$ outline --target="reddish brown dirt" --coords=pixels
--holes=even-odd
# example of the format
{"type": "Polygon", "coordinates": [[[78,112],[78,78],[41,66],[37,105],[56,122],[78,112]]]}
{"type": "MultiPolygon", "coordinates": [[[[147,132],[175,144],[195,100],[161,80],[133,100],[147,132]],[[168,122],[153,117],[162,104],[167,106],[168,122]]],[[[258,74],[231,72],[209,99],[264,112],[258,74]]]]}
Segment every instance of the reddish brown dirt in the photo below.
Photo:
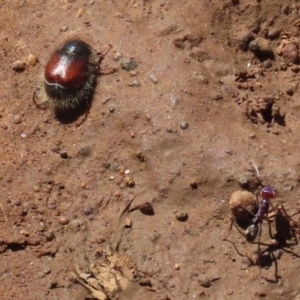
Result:
{"type": "MultiPolygon", "coordinates": [[[[136,267],[137,277],[126,290],[110,296],[120,299],[289,299],[300,299],[299,271],[300,259],[280,249],[273,250],[274,257],[262,266],[262,280],[257,264],[251,265],[239,255],[232,244],[221,239],[227,234],[230,225],[228,200],[233,192],[243,187],[253,192],[265,185],[272,185],[278,191],[274,203],[283,203],[290,214],[299,211],[300,138],[298,71],[298,49],[300,42],[299,15],[300,5],[294,1],[262,0],[202,0],[175,1],[153,0],[97,1],[15,1],[0,1],[0,47],[1,77],[0,98],[1,185],[0,236],[0,299],[76,299],[89,299],[90,292],[74,279],[74,263],[79,265],[83,273],[90,274],[84,256],[96,265],[102,252],[116,235],[116,222],[129,200],[134,196],[132,206],[150,201],[156,213],[152,216],[143,215],[139,210],[127,213],[133,227],[124,229],[117,255],[121,258],[126,255],[136,267]],[[89,118],[81,127],[60,123],[51,110],[37,110],[32,101],[33,92],[43,83],[43,72],[52,52],[66,40],[75,36],[87,40],[95,50],[101,51],[111,43],[114,47],[105,57],[101,67],[118,67],[116,73],[99,78],[89,118]],[[22,73],[11,69],[15,61],[25,61],[29,54],[35,55],[40,62],[34,66],[27,65],[22,73]],[[264,38],[265,52],[256,55],[248,49],[249,42],[258,37],[264,38]],[[131,73],[121,68],[123,58],[133,58],[139,65],[131,73]],[[296,45],[296,58],[281,53],[279,48],[287,44],[296,45]],[[176,212],[189,214],[185,222],[177,221],[176,212]],[[255,175],[253,163],[258,167],[262,180],[260,185],[255,175]],[[130,175],[123,174],[128,168],[130,175]],[[134,180],[135,186],[127,185],[134,180]],[[62,225],[63,217],[68,224],[62,225]]],[[[254,257],[258,245],[248,244],[234,227],[229,238],[241,254],[254,257]]],[[[265,220],[261,240],[269,244],[268,226],[265,220]]],[[[297,245],[292,247],[293,252],[300,253],[297,245]]]]}

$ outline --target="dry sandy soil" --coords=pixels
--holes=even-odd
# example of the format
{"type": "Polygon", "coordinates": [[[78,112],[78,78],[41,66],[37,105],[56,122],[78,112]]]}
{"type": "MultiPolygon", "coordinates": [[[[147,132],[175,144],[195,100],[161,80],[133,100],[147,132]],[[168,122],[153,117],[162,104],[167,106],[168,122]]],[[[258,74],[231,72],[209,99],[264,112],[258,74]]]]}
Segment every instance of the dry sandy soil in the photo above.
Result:
{"type": "MultiPolygon", "coordinates": [[[[282,203],[289,215],[299,211],[300,145],[299,90],[298,86],[300,31],[299,13],[300,5],[291,0],[205,0],[169,1],[161,0],[29,1],[0,1],[0,47],[1,77],[0,96],[1,187],[0,210],[0,299],[52,299],[116,299],[300,299],[299,268],[300,247],[285,235],[278,247],[261,245],[261,279],[257,256],[258,246],[250,243],[233,227],[227,242],[221,239],[227,235],[230,224],[229,198],[234,191],[244,189],[254,192],[269,184],[278,192],[272,203],[282,203]],[[33,93],[43,82],[44,69],[53,52],[67,40],[75,37],[87,40],[94,50],[101,51],[110,44],[114,47],[104,58],[101,68],[117,67],[117,73],[99,77],[89,117],[78,129],[75,125],[82,118],[69,123],[59,121],[51,109],[45,111],[37,109],[32,100],[33,93]],[[154,214],[146,214],[139,205],[147,202],[153,206],[154,214]]],[[[262,227],[261,243],[271,244],[266,219],[262,227]]],[[[290,229],[297,236],[299,215],[290,229]]],[[[273,229],[280,235],[280,225],[273,229]]],[[[39,101],[46,97],[41,91],[39,101]]]]}

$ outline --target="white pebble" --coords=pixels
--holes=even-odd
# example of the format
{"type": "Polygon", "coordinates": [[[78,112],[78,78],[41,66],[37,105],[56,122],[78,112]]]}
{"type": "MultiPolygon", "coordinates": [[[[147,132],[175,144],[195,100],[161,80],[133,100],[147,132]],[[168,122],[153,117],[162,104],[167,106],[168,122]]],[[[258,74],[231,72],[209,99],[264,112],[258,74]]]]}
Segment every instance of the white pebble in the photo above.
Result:
{"type": "Polygon", "coordinates": [[[120,52],[116,52],[113,59],[115,60],[113,61],[118,61],[123,57],[121,53],[120,52]]]}
{"type": "Polygon", "coordinates": [[[152,74],[150,74],[149,77],[150,80],[155,83],[158,83],[158,79],[152,74]]]}

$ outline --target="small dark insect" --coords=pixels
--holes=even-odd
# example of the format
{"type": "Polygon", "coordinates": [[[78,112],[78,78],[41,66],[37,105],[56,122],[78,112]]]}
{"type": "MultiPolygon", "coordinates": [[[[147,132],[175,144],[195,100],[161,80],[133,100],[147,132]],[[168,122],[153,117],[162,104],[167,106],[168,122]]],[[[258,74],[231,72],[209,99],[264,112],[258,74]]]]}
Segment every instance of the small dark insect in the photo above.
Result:
{"type": "Polygon", "coordinates": [[[104,75],[113,73],[116,69],[110,68],[107,72],[103,72],[100,68],[101,61],[111,48],[111,45],[104,53],[98,52],[95,55],[88,44],[80,40],[71,40],[66,42],[61,49],[55,51],[47,64],[44,75],[44,87],[49,100],[39,105],[36,100],[36,95],[39,88],[33,93],[33,101],[37,108],[46,110],[48,106],[52,106],[56,112],[68,112],[72,110],[76,110],[85,109],[85,115],[82,121],[76,125],[78,127],[86,120],[89,114],[91,104],[97,80],[97,75],[104,75]]]}
{"type": "MultiPolygon", "coordinates": [[[[234,225],[241,234],[245,237],[248,242],[258,244],[258,261],[260,269],[260,278],[261,276],[261,260],[260,262],[262,251],[261,253],[260,246],[263,245],[274,247],[279,246],[279,237],[277,237],[277,240],[273,241],[274,243],[270,245],[260,242],[260,238],[262,231],[262,223],[264,219],[268,222],[269,228],[269,236],[273,239],[270,223],[273,221],[269,217],[270,213],[274,212],[275,218],[281,216],[291,224],[295,224],[291,217],[287,213],[283,205],[282,204],[278,204],[275,206],[272,205],[271,198],[275,198],[275,190],[271,187],[264,187],[261,192],[262,199],[260,204],[256,193],[256,202],[258,209],[257,213],[255,214],[245,208],[241,206],[240,208],[244,210],[253,215],[253,219],[246,229],[244,233],[240,230],[238,226],[235,222],[233,216],[231,219],[231,223],[228,235],[222,239],[231,242],[227,239],[229,235],[233,225],[234,225]],[[257,237],[257,243],[255,241],[257,237]]],[[[291,251],[284,250],[297,256],[298,256],[291,251]]]]}

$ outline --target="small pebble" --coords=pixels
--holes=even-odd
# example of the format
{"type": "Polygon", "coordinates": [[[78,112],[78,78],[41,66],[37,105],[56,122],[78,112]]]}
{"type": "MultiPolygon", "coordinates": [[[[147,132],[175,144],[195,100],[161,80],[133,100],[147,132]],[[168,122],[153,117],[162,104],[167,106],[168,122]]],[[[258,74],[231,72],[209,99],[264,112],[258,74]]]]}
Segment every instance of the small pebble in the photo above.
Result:
{"type": "Polygon", "coordinates": [[[202,75],[201,76],[200,74],[199,79],[201,82],[202,83],[206,85],[208,85],[209,81],[208,81],[207,77],[206,77],[202,75]]]}
{"type": "Polygon", "coordinates": [[[136,157],[137,157],[139,161],[144,162],[145,161],[145,157],[143,153],[141,151],[137,151],[136,153],[136,157]]]}
{"type": "Polygon", "coordinates": [[[66,32],[68,30],[68,26],[63,26],[60,28],[60,32],[66,32]]]}
{"type": "Polygon", "coordinates": [[[146,215],[154,215],[154,211],[152,205],[148,202],[144,202],[146,203],[139,204],[137,207],[140,211],[142,213],[146,215]]]}
{"type": "Polygon", "coordinates": [[[128,169],[127,169],[123,172],[127,175],[131,174],[130,173],[130,170],[128,169]]]}
{"type": "Polygon", "coordinates": [[[179,264],[175,264],[174,267],[175,270],[179,270],[180,269],[180,265],[179,264]]]}
{"type": "Polygon", "coordinates": [[[84,214],[87,215],[87,216],[92,214],[94,210],[92,209],[94,208],[88,207],[84,207],[83,210],[84,214]]]}
{"type": "Polygon", "coordinates": [[[249,185],[249,179],[245,176],[241,176],[239,179],[239,185],[243,188],[247,188],[249,185]]]}
{"type": "Polygon", "coordinates": [[[180,123],[180,128],[184,130],[188,128],[189,124],[188,126],[188,122],[184,121],[183,121],[181,122],[180,123]]]}
{"type": "Polygon", "coordinates": [[[85,14],[86,11],[85,8],[79,8],[77,12],[76,17],[79,18],[84,14],[85,14]]]}
{"type": "Polygon", "coordinates": [[[21,137],[24,138],[28,135],[25,133],[21,133],[21,137]]]}
{"type": "Polygon", "coordinates": [[[279,37],[281,30],[276,28],[271,28],[270,30],[269,28],[268,34],[268,38],[272,40],[273,40],[279,37]]]}
{"type": "Polygon", "coordinates": [[[136,71],[130,71],[129,73],[131,77],[133,77],[137,76],[138,72],[136,71]]]}
{"type": "Polygon", "coordinates": [[[128,86],[133,87],[140,87],[140,83],[136,80],[134,80],[128,84],[128,86]]]}
{"type": "Polygon", "coordinates": [[[54,239],[54,237],[55,237],[53,232],[51,231],[43,231],[45,232],[41,232],[41,235],[45,237],[47,241],[50,241],[54,239]]]}
{"type": "Polygon", "coordinates": [[[286,93],[290,96],[293,96],[294,93],[293,88],[290,87],[286,89],[286,93]]]}
{"type": "Polygon", "coordinates": [[[78,154],[83,157],[86,157],[91,155],[91,151],[92,151],[90,146],[86,145],[86,146],[81,147],[78,154]]]}
{"type": "Polygon", "coordinates": [[[124,180],[127,186],[131,187],[132,189],[135,185],[135,183],[132,177],[128,176],[126,176],[124,180]]]}
{"type": "Polygon", "coordinates": [[[281,62],[280,65],[280,70],[285,71],[287,70],[287,64],[285,62],[281,62]]]}
{"type": "Polygon", "coordinates": [[[116,52],[113,59],[114,61],[118,61],[122,58],[122,54],[120,52],[116,52]]]}
{"type": "Polygon", "coordinates": [[[213,99],[217,101],[222,100],[223,100],[223,96],[221,94],[217,93],[217,94],[213,96],[213,99]]]}
{"type": "Polygon", "coordinates": [[[144,278],[142,279],[138,282],[140,286],[147,287],[152,287],[153,284],[152,284],[151,280],[147,278],[144,278]]]}
{"type": "Polygon", "coordinates": [[[70,219],[66,216],[63,215],[59,217],[58,220],[59,224],[63,225],[67,225],[70,221],[70,219]]]}
{"type": "Polygon", "coordinates": [[[35,193],[36,192],[40,192],[41,191],[41,187],[39,185],[35,185],[33,189],[35,193]]]}
{"type": "Polygon", "coordinates": [[[208,288],[212,285],[212,283],[210,279],[208,277],[204,276],[202,278],[198,280],[199,284],[203,287],[208,288]]]}
{"type": "Polygon", "coordinates": [[[14,124],[20,124],[22,121],[21,117],[18,113],[17,115],[15,115],[13,120],[14,124]]]}
{"type": "Polygon", "coordinates": [[[126,218],[124,222],[124,227],[127,228],[131,228],[132,226],[132,221],[128,218],[126,218]]]}
{"type": "Polygon", "coordinates": [[[25,62],[18,60],[12,63],[12,69],[17,72],[22,72],[24,71],[26,66],[25,62]]]}
{"type": "MultiPolygon", "coordinates": [[[[250,267],[252,266],[252,261],[247,257],[243,257],[242,259],[242,263],[241,268],[242,270],[246,270],[250,267]]],[[[257,252],[255,257],[255,255],[256,254],[252,255],[252,259],[255,265],[256,263],[258,258],[257,256],[257,252]]]]}
{"type": "Polygon", "coordinates": [[[122,58],[121,64],[121,68],[127,71],[130,71],[135,69],[138,65],[138,63],[132,58],[124,58],[123,60],[122,58]]]}
{"type": "Polygon", "coordinates": [[[262,66],[264,67],[262,68],[268,69],[272,67],[272,63],[270,59],[263,61],[262,66]]]}
{"type": "Polygon", "coordinates": [[[115,171],[119,171],[121,167],[120,166],[117,162],[113,162],[111,166],[111,169],[115,171]]]}
{"type": "Polygon", "coordinates": [[[28,237],[29,236],[29,232],[27,230],[21,229],[20,232],[20,234],[28,237]]]}
{"type": "Polygon", "coordinates": [[[181,222],[183,222],[187,221],[188,217],[188,214],[185,212],[177,212],[176,215],[175,214],[177,220],[181,222]]]}
{"type": "Polygon", "coordinates": [[[170,96],[171,103],[171,107],[174,108],[177,106],[178,102],[178,98],[174,97],[175,96],[170,96]]]}
{"type": "Polygon", "coordinates": [[[190,187],[193,189],[197,189],[198,187],[198,185],[196,181],[192,181],[190,184],[190,187]]]}
{"type": "Polygon", "coordinates": [[[102,164],[103,168],[108,169],[110,168],[111,164],[109,162],[105,162],[102,164]]]}
{"type": "Polygon", "coordinates": [[[243,28],[237,33],[236,38],[238,48],[245,51],[247,49],[249,42],[253,39],[253,35],[251,31],[246,28],[243,28]]]}
{"type": "Polygon", "coordinates": [[[29,54],[26,60],[26,63],[30,66],[34,66],[38,63],[38,59],[37,56],[33,55],[34,54],[29,54]]]}
{"type": "Polygon", "coordinates": [[[61,151],[60,153],[60,157],[64,159],[68,159],[69,156],[68,155],[66,151],[61,151]]]}
{"type": "Polygon", "coordinates": [[[251,267],[254,263],[254,265],[258,265],[259,263],[259,256],[257,252],[254,252],[251,256],[251,260],[248,259],[250,258],[244,257],[243,260],[243,264],[249,267],[251,267]]]}
{"type": "Polygon", "coordinates": [[[150,74],[149,77],[150,80],[155,83],[158,83],[158,79],[152,74],[150,74]]]}

